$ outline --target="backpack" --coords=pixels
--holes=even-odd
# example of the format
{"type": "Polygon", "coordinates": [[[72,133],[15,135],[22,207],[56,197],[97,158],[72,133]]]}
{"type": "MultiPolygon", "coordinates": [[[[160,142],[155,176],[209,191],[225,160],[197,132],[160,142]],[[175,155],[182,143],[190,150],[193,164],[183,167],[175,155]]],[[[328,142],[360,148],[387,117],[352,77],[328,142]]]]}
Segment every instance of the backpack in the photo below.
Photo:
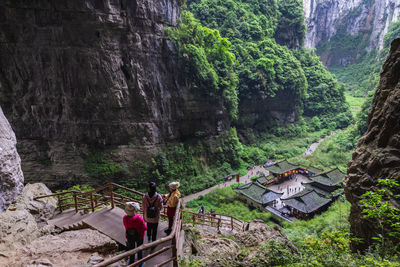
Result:
{"type": "Polygon", "coordinates": [[[149,197],[148,199],[147,197],[148,204],[149,204],[147,208],[146,213],[148,218],[153,218],[157,217],[158,213],[158,209],[154,206],[154,204],[158,199],[159,197],[157,193],[156,199],[152,202],[154,203],[150,203],[149,197]]]}

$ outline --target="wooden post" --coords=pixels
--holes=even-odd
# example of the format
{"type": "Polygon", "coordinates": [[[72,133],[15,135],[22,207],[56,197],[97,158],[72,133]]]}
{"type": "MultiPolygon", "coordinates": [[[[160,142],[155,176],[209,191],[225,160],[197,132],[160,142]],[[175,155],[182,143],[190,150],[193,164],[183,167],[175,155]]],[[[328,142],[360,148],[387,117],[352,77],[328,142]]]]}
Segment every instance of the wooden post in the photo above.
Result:
{"type": "Polygon", "coordinates": [[[220,231],[219,227],[220,228],[221,219],[219,217],[217,225],[217,231],[219,232],[220,231]]]}
{"type": "Polygon", "coordinates": [[[172,257],[176,258],[173,261],[173,267],[178,267],[177,258],[177,247],[176,232],[172,240],[172,257]]]}
{"type": "Polygon", "coordinates": [[[61,199],[60,195],[57,195],[59,208],[60,210],[60,214],[62,211],[62,206],[61,199]]]}
{"type": "Polygon", "coordinates": [[[94,211],[94,205],[93,198],[93,194],[91,191],[90,195],[91,207],[93,213],[94,211]]]}
{"type": "Polygon", "coordinates": [[[76,193],[75,192],[73,193],[74,199],[74,203],[76,214],[78,211],[78,202],[76,193]]]}
{"type": "Polygon", "coordinates": [[[114,203],[114,199],[113,195],[114,197],[113,190],[113,186],[111,183],[109,190],[110,188],[110,196],[112,210],[115,206],[114,203]]]}
{"type": "Polygon", "coordinates": [[[195,225],[196,217],[194,214],[192,217],[193,225],[195,225]]]}
{"type": "Polygon", "coordinates": [[[234,227],[233,224],[233,217],[231,217],[231,229],[232,231],[234,227]]]}

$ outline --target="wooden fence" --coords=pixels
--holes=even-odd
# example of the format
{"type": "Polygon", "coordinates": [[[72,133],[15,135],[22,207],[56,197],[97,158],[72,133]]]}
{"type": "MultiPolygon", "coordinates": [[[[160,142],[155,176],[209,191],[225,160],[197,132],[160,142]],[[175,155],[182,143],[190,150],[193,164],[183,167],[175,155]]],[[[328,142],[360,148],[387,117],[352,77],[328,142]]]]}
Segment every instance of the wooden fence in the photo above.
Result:
{"type": "Polygon", "coordinates": [[[77,191],[68,191],[42,196],[36,197],[35,200],[47,197],[56,197],[58,200],[58,208],[60,212],[70,208],[74,208],[76,212],[81,210],[94,212],[97,209],[109,205],[113,208],[116,206],[124,206],[126,202],[136,202],[141,204],[141,199],[144,194],[135,190],[113,183],[103,186],[96,189],[85,192],[77,191]],[[125,194],[119,193],[117,192],[124,192],[125,194]],[[132,196],[126,196],[128,194],[132,196]]]}
{"type": "Polygon", "coordinates": [[[215,214],[212,215],[208,214],[200,214],[188,211],[183,211],[183,223],[191,223],[194,225],[204,225],[209,226],[217,228],[218,232],[221,228],[239,231],[243,231],[244,227],[244,222],[232,216],[227,215],[215,214]]]}
{"type": "Polygon", "coordinates": [[[138,252],[154,248],[161,244],[167,243],[164,247],[144,257],[140,260],[136,261],[128,267],[137,266],[141,264],[141,263],[149,260],[166,251],[170,249],[172,250],[172,255],[167,259],[162,262],[158,263],[155,267],[161,266],[170,262],[173,262],[173,266],[176,267],[178,266],[178,258],[177,254],[178,244],[180,237],[182,226],[182,214],[181,210],[182,200],[180,200],[176,210],[172,228],[172,232],[166,237],[160,239],[150,243],[144,244],[136,248],[120,254],[93,266],[96,267],[105,267],[109,265],[122,260],[138,253],[138,252]],[[168,243],[171,241],[171,244],[168,243]]]}
{"type": "MultiPolygon", "coordinates": [[[[243,231],[244,227],[244,222],[232,216],[217,214],[210,215],[206,214],[200,214],[188,211],[181,211],[182,200],[180,200],[177,207],[172,228],[172,232],[168,236],[150,243],[144,244],[132,250],[120,254],[98,264],[94,267],[104,267],[129,257],[142,251],[153,248],[163,243],[167,243],[164,247],[135,262],[128,266],[136,266],[170,249],[172,250],[172,256],[166,260],[157,264],[156,267],[172,262],[174,267],[178,267],[177,249],[183,223],[191,223],[194,225],[205,225],[217,228],[218,232],[222,228],[239,231],[243,231]]],[[[116,206],[124,206],[127,201],[138,202],[141,206],[142,193],[114,183],[111,183],[90,191],[85,192],[75,191],[69,191],[36,197],[35,200],[47,197],[56,197],[58,200],[58,208],[60,212],[70,208],[74,208],[76,212],[81,210],[94,212],[97,209],[109,205],[113,208],[116,206]]],[[[166,208],[164,208],[160,215],[166,216],[166,208]]]]}

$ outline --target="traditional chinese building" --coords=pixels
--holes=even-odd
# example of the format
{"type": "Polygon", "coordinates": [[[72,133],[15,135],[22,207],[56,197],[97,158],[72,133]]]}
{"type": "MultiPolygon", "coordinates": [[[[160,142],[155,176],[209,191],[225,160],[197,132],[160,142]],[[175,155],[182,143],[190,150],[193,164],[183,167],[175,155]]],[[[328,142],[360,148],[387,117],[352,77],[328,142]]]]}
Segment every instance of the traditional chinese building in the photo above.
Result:
{"type": "Polygon", "coordinates": [[[327,208],[332,201],[332,199],[321,195],[314,190],[306,188],[302,191],[285,199],[282,200],[285,205],[285,208],[289,210],[291,215],[299,219],[308,219],[317,213],[319,213],[327,209],[327,208]]]}
{"type": "Polygon", "coordinates": [[[236,191],[243,200],[250,205],[265,211],[267,210],[277,216],[288,220],[292,217],[303,219],[311,218],[315,214],[324,211],[343,191],[342,184],[346,175],[337,168],[323,173],[320,169],[313,167],[306,167],[293,164],[285,160],[283,160],[265,168],[270,172],[270,176],[263,176],[256,178],[253,182],[238,188],[236,191]],[[291,184],[297,182],[299,177],[294,175],[299,174],[306,177],[300,177],[304,181],[300,182],[304,189],[297,193],[295,189],[301,189],[297,186],[291,186],[291,184]],[[290,195],[288,198],[282,199],[283,194],[290,195]],[[293,180],[285,183],[289,178],[293,180]],[[281,184],[286,185],[282,189],[281,184]],[[279,192],[271,191],[272,187],[273,189],[279,192]]]}
{"type": "Polygon", "coordinates": [[[338,168],[322,173],[318,174],[315,176],[309,177],[312,181],[308,183],[303,183],[303,187],[314,190],[319,194],[331,198],[336,198],[343,193],[343,189],[342,184],[345,178],[345,173],[342,172],[338,168]]]}
{"type": "Polygon", "coordinates": [[[281,160],[283,161],[276,162],[274,165],[264,168],[269,171],[271,175],[277,178],[278,181],[280,178],[287,177],[292,174],[296,173],[296,171],[299,167],[300,166],[291,163],[286,160],[281,160]]]}
{"type": "Polygon", "coordinates": [[[270,190],[263,186],[257,182],[250,183],[237,188],[234,192],[238,193],[239,197],[243,200],[249,205],[257,208],[264,212],[264,207],[270,205],[272,206],[274,202],[281,197],[284,193],[278,193],[270,190]]]}
{"type": "Polygon", "coordinates": [[[256,179],[254,181],[264,186],[266,186],[266,185],[271,183],[272,180],[276,181],[276,177],[272,176],[274,175],[271,175],[267,176],[263,176],[259,177],[256,179]]]}
{"type": "Polygon", "coordinates": [[[286,160],[280,161],[275,163],[275,164],[265,168],[267,170],[270,172],[270,176],[264,178],[260,177],[258,180],[259,184],[268,185],[283,181],[293,175],[297,174],[301,174],[310,177],[314,176],[323,171],[319,169],[314,167],[307,167],[301,166],[291,163],[286,160]]]}

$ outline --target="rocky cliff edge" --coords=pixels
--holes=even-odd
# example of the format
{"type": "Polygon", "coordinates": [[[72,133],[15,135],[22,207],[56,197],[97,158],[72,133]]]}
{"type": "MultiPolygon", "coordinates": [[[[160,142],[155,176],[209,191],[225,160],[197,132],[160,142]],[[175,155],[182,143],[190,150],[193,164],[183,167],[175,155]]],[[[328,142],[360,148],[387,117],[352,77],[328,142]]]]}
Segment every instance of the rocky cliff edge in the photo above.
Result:
{"type": "Polygon", "coordinates": [[[23,188],[24,177],[21,168],[21,161],[18,153],[16,147],[16,138],[14,133],[3,112],[0,106],[0,213],[7,209],[10,204],[15,198],[21,192],[23,188]]]}
{"type": "MultiPolygon", "coordinates": [[[[362,238],[364,242],[360,243],[353,242],[352,247],[356,250],[366,248],[370,243],[372,237],[379,234],[376,221],[372,221],[365,218],[362,213],[362,208],[359,202],[362,198],[363,194],[369,191],[375,191],[378,179],[395,179],[400,183],[400,70],[400,39],[395,39],[392,43],[389,57],[384,64],[379,85],[375,94],[371,111],[368,117],[368,129],[364,136],[360,139],[352,158],[348,166],[348,171],[345,183],[345,190],[346,198],[352,203],[350,218],[352,237],[362,238]]],[[[399,200],[393,200],[393,205],[400,206],[399,200]]],[[[396,187],[395,192],[399,193],[400,189],[396,187]]]]}

